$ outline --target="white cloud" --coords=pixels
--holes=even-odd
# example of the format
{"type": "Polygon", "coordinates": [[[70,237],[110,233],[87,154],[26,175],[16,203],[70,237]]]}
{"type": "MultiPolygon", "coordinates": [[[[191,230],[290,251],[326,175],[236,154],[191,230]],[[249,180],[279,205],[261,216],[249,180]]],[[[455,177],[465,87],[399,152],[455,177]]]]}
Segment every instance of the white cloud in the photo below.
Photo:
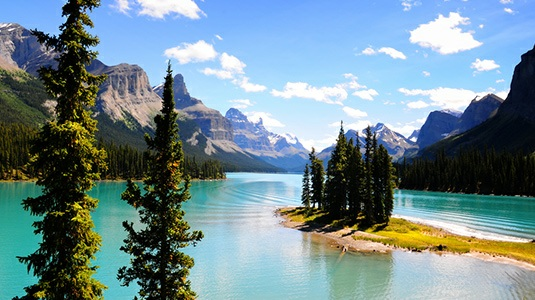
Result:
{"type": "Polygon", "coordinates": [[[504,8],[504,12],[508,13],[509,14],[514,14],[517,13],[510,8],[504,8]]]}
{"type": "Polygon", "coordinates": [[[407,57],[401,52],[393,48],[389,47],[383,47],[379,49],[378,52],[388,55],[394,59],[400,59],[405,60],[407,57]]]}
{"type": "Polygon", "coordinates": [[[347,91],[343,87],[339,85],[332,87],[314,87],[307,83],[303,82],[287,82],[282,92],[274,89],[270,92],[273,96],[280,97],[287,99],[294,98],[298,98],[313,99],[313,100],[330,104],[337,104],[341,105],[344,100],[347,99],[348,95],[347,91]]]}
{"type": "Polygon", "coordinates": [[[493,70],[499,68],[500,66],[493,60],[481,60],[478,58],[477,57],[476,61],[471,64],[471,68],[474,69],[475,69],[480,72],[493,70]]]}
{"type": "Polygon", "coordinates": [[[422,24],[410,32],[410,42],[425,48],[429,48],[443,55],[456,53],[469,50],[480,46],[483,44],[473,38],[473,32],[463,32],[459,25],[469,25],[469,18],[464,18],[459,13],[451,12],[447,18],[440,14],[439,14],[438,18],[426,24],[422,24]]]}
{"type": "Polygon", "coordinates": [[[243,70],[246,66],[247,65],[234,56],[230,55],[226,53],[224,53],[220,56],[220,60],[221,66],[224,70],[231,72],[233,74],[244,74],[243,70]]]}
{"type": "Polygon", "coordinates": [[[494,94],[501,98],[505,100],[507,97],[510,91],[511,90],[505,90],[507,91],[502,91],[494,92],[494,94]]]}
{"type": "MultiPolygon", "coordinates": [[[[373,124],[368,120],[359,120],[359,121],[351,123],[344,123],[344,128],[346,131],[350,129],[357,131],[360,133],[362,133],[363,129],[364,129],[368,126],[373,126],[373,124]]],[[[340,123],[338,123],[336,127],[340,127],[340,123]]]]}
{"type": "Polygon", "coordinates": [[[201,40],[193,44],[187,43],[181,43],[183,45],[172,48],[166,49],[164,53],[165,57],[173,58],[177,59],[180,64],[185,64],[195,62],[202,62],[212,60],[217,57],[217,53],[214,48],[213,45],[209,44],[203,40],[201,40]]]}
{"type": "Polygon", "coordinates": [[[111,6],[111,7],[124,14],[128,14],[128,12],[133,8],[131,8],[129,0],[116,0],[114,5],[113,3],[111,6]]]}
{"type": "MultiPolygon", "coordinates": [[[[174,14],[183,16],[192,19],[198,19],[202,16],[205,16],[205,14],[197,5],[194,1],[190,0],[136,0],[140,7],[139,15],[145,15],[159,19],[163,19],[166,15],[170,15],[174,14]]],[[[120,0],[124,2],[126,0],[120,0]]]]}
{"type": "Polygon", "coordinates": [[[403,11],[409,11],[411,10],[413,6],[417,6],[421,5],[421,3],[420,1],[412,0],[402,0],[401,3],[403,7],[403,11]]]}
{"type": "MultiPolygon", "coordinates": [[[[331,135],[330,135],[323,139],[308,139],[300,138],[299,140],[300,142],[305,148],[306,149],[310,151],[314,147],[317,153],[318,153],[324,149],[331,146],[336,140],[337,136],[331,135]]],[[[338,128],[340,125],[340,123],[337,123],[338,128]]]]}
{"type": "Polygon", "coordinates": [[[215,37],[220,41],[224,40],[223,39],[220,35],[216,34],[215,37]]]}
{"type": "Polygon", "coordinates": [[[262,92],[266,90],[267,88],[266,86],[259,84],[250,83],[248,77],[242,76],[238,78],[237,78],[232,81],[233,84],[237,85],[245,91],[248,92],[262,92]]]}
{"type": "Polygon", "coordinates": [[[416,130],[420,129],[423,124],[423,122],[420,123],[418,121],[412,122],[405,124],[399,124],[395,125],[389,124],[384,124],[393,131],[401,134],[405,137],[407,138],[416,130]]]}
{"type": "MultiPolygon", "coordinates": [[[[407,96],[424,96],[428,97],[432,102],[430,105],[438,106],[444,108],[456,109],[460,109],[464,108],[477,96],[481,97],[487,94],[489,92],[475,92],[470,90],[462,89],[450,88],[438,87],[440,88],[426,90],[418,89],[414,89],[410,90],[405,88],[398,89],[399,92],[407,96]]],[[[413,106],[417,106],[419,104],[413,104],[413,106]]]]}
{"type": "Polygon", "coordinates": [[[246,112],[248,113],[244,113],[250,121],[256,123],[262,120],[263,125],[269,130],[271,129],[269,128],[280,128],[285,127],[285,125],[273,117],[270,113],[266,112],[246,112]]]}
{"type": "Polygon", "coordinates": [[[503,4],[509,4],[513,3],[513,0],[500,0],[500,3],[503,4]]]}
{"type": "Polygon", "coordinates": [[[425,108],[431,105],[421,100],[419,100],[417,101],[407,103],[407,107],[411,109],[420,109],[425,108]]]}
{"type": "Polygon", "coordinates": [[[350,82],[339,85],[342,86],[346,88],[351,89],[357,90],[362,88],[366,88],[366,86],[362,85],[357,82],[358,78],[358,77],[350,73],[345,73],[347,74],[343,74],[343,77],[347,79],[350,79],[350,82]]]}
{"type": "Polygon", "coordinates": [[[373,48],[369,47],[365,49],[361,52],[361,53],[365,55],[375,55],[376,53],[376,52],[373,48]]]}
{"type": "Polygon", "coordinates": [[[395,49],[391,47],[383,47],[377,50],[373,49],[372,47],[368,47],[361,52],[362,55],[368,55],[366,56],[377,55],[378,53],[382,53],[387,55],[393,58],[394,59],[400,59],[404,60],[407,58],[402,52],[395,49]]]}
{"type": "Polygon", "coordinates": [[[229,100],[230,103],[233,103],[233,107],[237,109],[244,109],[253,106],[253,104],[250,99],[237,99],[233,100],[229,100]]]}
{"type": "Polygon", "coordinates": [[[506,81],[503,79],[499,79],[495,81],[497,82],[495,83],[502,83],[506,81]]]}
{"type": "Polygon", "coordinates": [[[206,75],[211,75],[215,76],[220,79],[231,79],[233,78],[233,74],[229,71],[220,69],[206,68],[201,71],[201,72],[206,75]]]}
{"type": "Polygon", "coordinates": [[[356,109],[346,106],[345,107],[344,105],[343,110],[349,117],[356,118],[358,119],[359,118],[367,117],[368,115],[366,112],[356,109]]]}
{"type": "Polygon", "coordinates": [[[238,86],[247,92],[261,92],[266,90],[268,88],[266,86],[249,82],[250,79],[243,74],[245,74],[244,69],[247,65],[241,61],[236,57],[227,53],[224,53],[219,56],[219,58],[221,69],[206,68],[201,71],[204,74],[208,76],[213,75],[220,79],[225,80],[230,80],[233,84],[238,86]]]}
{"type": "Polygon", "coordinates": [[[373,96],[374,97],[379,95],[377,91],[373,89],[367,89],[369,90],[365,90],[355,91],[352,95],[359,97],[365,100],[373,101],[374,100],[373,96]]]}
{"type": "Polygon", "coordinates": [[[431,75],[431,73],[427,71],[422,71],[423,76],[426,77],[430,77],[431,75]]]}

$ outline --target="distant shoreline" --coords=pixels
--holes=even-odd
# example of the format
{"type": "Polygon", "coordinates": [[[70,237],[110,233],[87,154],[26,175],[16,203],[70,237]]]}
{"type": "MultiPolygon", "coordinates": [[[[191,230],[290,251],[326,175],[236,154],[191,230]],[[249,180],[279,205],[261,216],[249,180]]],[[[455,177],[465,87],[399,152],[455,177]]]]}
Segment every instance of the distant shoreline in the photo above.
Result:
{"type": "MultiPolygon", "coordinates": [[[[430,249],[422,250],[418,250],[394,246],[379,242],[379,240],[388,238],[375,234],[349,228],[334,228],[329,225],[310,224],[293,220],[285,212],[296,207],[277,208],[274,212],[284,220],[281,223],[284,227],[310,233],[318,236],[324,239],[330,243],[331,247],[339,249],[341,251],[349,251],[369,253],[373,252],[378,253],[388,253],[393,251],[426,252],[440,254],[444,253],[475,258],[488,262],[507,264],[515,266],[531,271],[535,271],[535,264],[505,256],[473,251],[465,253],[458,253],[445,250],[434,250],[430,249]]],[[[460,235],[452,234],[455,237],[460,235]]],[[[429,225],[426,226],[434,227],[429,225]]]]}

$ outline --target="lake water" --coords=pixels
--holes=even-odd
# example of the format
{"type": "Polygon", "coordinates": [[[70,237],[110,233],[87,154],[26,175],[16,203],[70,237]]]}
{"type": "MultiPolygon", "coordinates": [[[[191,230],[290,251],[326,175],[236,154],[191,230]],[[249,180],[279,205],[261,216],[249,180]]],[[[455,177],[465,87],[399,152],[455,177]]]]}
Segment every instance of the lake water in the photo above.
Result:
{"type": "MultiPolygon", "coordinates": [[[[508,265],[486,262],[468,257],[397,251],[387,254],[341,253],[316,236],[285,228],[279,224],[281,220],[273,212],[276,207],[300,205],[301,175],[236,173],[228,175],[229,179],[224,181],[194,182],[191,189],[192,198],[184,207],[191,226],[204,232],[205,238],[196,246],[184,250],[195,258],[195,265],[189,278],[200,299],[535,299],[535,272],[508,265]]],[[[394,214],[435,222],[447,227],[456,227],[474,234],[486,234],[495,237],[511,236],[530,239],[535,238],[535,198],[488,197],[407,191],[397,191],[394,214]]],[[[36,280],[26,273],[26,266],[19,263],[15,257],[27,255],[35,250],[40,239],[33,235],[31,224],[34,219],[20,205],[22,198],[39,195],[40,189],[32,183],[0,183],[0,299],[9,299],[23,293],[23,288],[36,280]]],[[[132,299],[136,292],[136,287],[121,287],[116,278],[117,268],[127,264],[130,258],[118,250],[125,236],[121,223],[125,220],[137,220],[137,212],[119,199],[125,185],[121,182],[102,182],[91,193],[101,201],[99,207],[93,216],[97,231],[102,235],[103,243],[96,262],[99,267],[97,278],[109,287],[105,294],[106,299],[132,299]]]]}

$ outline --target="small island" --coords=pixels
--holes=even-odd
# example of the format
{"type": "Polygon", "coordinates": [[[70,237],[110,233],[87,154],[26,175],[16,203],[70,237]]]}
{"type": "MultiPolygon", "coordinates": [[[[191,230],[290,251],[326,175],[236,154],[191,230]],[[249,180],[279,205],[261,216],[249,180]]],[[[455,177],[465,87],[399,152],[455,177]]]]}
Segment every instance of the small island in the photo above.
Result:
{"type": "Polygon", "coordinates": [[[281,223],[286,227],[316,234],[330,240],[332,245],[342,251],[375,252],[385,253],[394,250],[421,252],[434,252],[438,254],[450,253],[469,256],[489,261],[512,264],[530,270],[535,270],[535,242],[508,242],[482,239],[452,234],[443,229],[421,224],[410,222],[401,218],[390,218],[389,224],[377,224],[366,227],[353,222],[348,222],[343,219],[334,219],[326,212],[315,209],[310,210],[303,207],[288,207],[277,209],[276,213],[285,220],[281,223]]]}

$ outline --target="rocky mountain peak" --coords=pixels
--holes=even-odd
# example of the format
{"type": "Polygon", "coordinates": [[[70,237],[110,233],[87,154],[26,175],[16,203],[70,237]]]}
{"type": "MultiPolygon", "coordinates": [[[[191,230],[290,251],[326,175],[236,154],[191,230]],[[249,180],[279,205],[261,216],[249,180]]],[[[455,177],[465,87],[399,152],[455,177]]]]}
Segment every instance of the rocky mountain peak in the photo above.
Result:
{"type": "Polygon", "coordinates": [[[152,122],[153,118],[161,108],[161,98],[153,91],[148,78],[144,70],[137,65],[121,64],[114,66],[108,66],[97,60],[96,60],[88,67],[88,71],[94,74],[106,74],[107,78],[101,86],[98,93],[96,102],[98,110],[105,113],[114,121],[123,121],[127,126],[132,128],[137,126],[136,122],[143,127],[152,127],[152,122]]]}
{"type": "Polygon", "coordinates": [[[460,117],[458,127],[455,133],[462,133],[482,123],[494,115],[504,100],[497,96],[493,94],[488,94],[480,99],[475,98],[466,109],[460,117]]]}
{"type": "Polygon", "coordinates": [[[19,68],[37,77],[37,70],[42,66],[50,65],[54,66],[57,64],[53,57],[56,57],[56,53],[48,49],[37,41],[37,38],[28,30],[16,23],[0,23],[0,60],[5,64],[19,68]]]}
{"type": "Polygon", "coordinates": [[[515,67],[510,87],[510,92],[503,104],[499,109],[498,114],[503,115],[517,115],[529,121],[535,122],[535,45],[534,48],[522,55],[520,63],[515,67]]]}
{"type": "Polygon", "coordinates": [[[458,124],[460,115],[457,113],[452,114],[452,110],[445,110],[441,111],[434,111],[430,113],[424,124],[421,128],[418,136],[417,143],[421,150],[422,149],[434,143],[439,141],[447,136],[456,129],[458,124]]]}

